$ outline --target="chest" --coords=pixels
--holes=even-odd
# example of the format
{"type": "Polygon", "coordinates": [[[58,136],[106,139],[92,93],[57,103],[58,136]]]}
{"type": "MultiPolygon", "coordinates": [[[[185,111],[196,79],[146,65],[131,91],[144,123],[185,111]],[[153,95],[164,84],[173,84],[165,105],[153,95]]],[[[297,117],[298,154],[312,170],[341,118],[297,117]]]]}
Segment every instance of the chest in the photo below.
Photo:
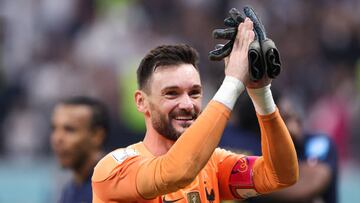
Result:
{"type": "Polygon", "coordinates": [[[217,179],[216,172],[212,167],[207,165],[198,175],[192,183],[185,188],[179,190],[175,192],[160,196],[153,200],[146,202],[170,203],[211,203],[220,202],[218,183],[217,179]]]}

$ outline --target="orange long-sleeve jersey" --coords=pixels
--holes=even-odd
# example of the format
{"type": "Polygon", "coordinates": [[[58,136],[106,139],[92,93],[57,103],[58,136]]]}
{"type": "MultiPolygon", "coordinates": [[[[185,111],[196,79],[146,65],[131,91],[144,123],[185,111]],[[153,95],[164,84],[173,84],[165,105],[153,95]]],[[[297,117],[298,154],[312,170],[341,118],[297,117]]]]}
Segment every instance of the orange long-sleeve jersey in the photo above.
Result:
{"type": "Polygon", "coordinates": [[[223,199],[243,199],[248,197],[273,191],[294,184],[298,177],[298,169],[296,153],[288,131],[277,110],[272,114],[264,116],[258,115],[261,131],[263,157],[249,157],[217,148],[223,130],[230,115],[229,109],[219,102],[211,101],[207,107],[199,117],[182,135],[165,155],[155,157],[148,151],[142,142],[111,152],[100,161],[95,168],[92,179],[93,203],[116,202],[218,202],[223,199]]]}

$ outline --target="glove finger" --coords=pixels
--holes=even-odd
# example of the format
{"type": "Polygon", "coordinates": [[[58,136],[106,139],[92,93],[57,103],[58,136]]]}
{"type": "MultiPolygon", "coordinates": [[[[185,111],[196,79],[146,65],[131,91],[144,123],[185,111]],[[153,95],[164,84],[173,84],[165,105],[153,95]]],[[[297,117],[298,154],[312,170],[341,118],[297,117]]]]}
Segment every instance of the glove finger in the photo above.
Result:
{"type": "Polygon", "coordinates": [[[275,78],[280,74],[281,70],[280,56],[278,50],[276,49],[270,49],[266,54],[266,60],[268,65],[267,73],[270,79],[271,78],[275,78]]]}
{"type": "Polygon", "coordinates": [[[267,67],[267,74],[269,77],[270,78],[274,78],[278,76],[280,74],[281,70],[281,65],[280,54],[274,43],[271,39],[266,39],[268,40],[262,41],[261,47],[262,46],[263,53],[267,67]]]}
{"type": "Polygon", "coordinates": [[[233,40],[231,39],[235,38],[237,32],[237,28],[233,27],[232,28],[220,29],[215,29],[213,32],[213,37],[216,39],[222,39],[233,40]]]}
{"type": "Polygon", "coordinates": [[[214,50],[209,52],[209,59],[213,61],[220,61],[224,58],[226,57],[222,49],[217,49],[219,50],[214,50]]]}
{"type": "Polygon", "coordinates": [[[208,56],[210,60],[214,61],[218,61],[222,60],[221,55],[220,57],[221,51],[221,49],[216,49],[211,51],[210,51],[208,56]]]}
{"type": "Polygon", "coordinates": [[[224,44],[216,44],[215,47],[215,49],[220,49],[225,46],[224,45],[224,44]]]}
{"type": "MultiPolygon", "coordinates": [[[[216,49],[209,52],[209,58],[210,60],[219,61],[228,56],[231,52],[233,44],[233,41],[230,41],[225,44],[226,45],[221,46],[221,48],[216,49]]],[[[216,46],[220,47],[219,45],[216,46]]]]}
{"type": "Polygon", "coordinates": [[[232,19],[238,23],[236,24],[241,24],[239,23],[244,22],[245,19],[240,12],[240,11],[235,8],[231,8],[233,9],[230,9],[229,13],[232,19]]]}
{"type": "Polygon", "coordinates": [[[260,19],[256,14],[254,10],[249,6],[245,6],[247,7],[244,7],[244,12],[246,16],[250,18],[254,25],[254,29],[256,33],[259,40],[261,41],[266,39],[267,38],[265,30],[263,25],[260,20],[260,19]]]}
{"type": "Polygon", "coordinates": [[[224,20],[224,25],[228,27],[238,27],[239,23],[232,18],[233,17],[229,17],[224,20]]]}
{"type": "Polygon", "coordinates": [[[231,53],[231,47],[226,48],[228,49],[222,49],[214,50],[209,53],[209,59],[214,61],[218,61],[222,60],[226,57],[231,53]]]}
{"type": "Polygon", "coordinates": [[[259,42],[256,40],[255,40],[250,44],[248,52],[249,68],[249,72],[250,78],[252,81],[256,81],[261,79],[264,76],[266,67],[262,58],[262,54],[259,42]]]}

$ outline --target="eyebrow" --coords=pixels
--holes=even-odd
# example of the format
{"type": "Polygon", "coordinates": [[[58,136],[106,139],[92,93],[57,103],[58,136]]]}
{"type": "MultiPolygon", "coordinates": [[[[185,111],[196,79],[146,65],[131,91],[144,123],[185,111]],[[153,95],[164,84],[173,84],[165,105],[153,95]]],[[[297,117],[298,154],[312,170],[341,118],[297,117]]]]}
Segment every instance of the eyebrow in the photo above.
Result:
{"type": "MultiPolygon", "coordinates": [[[[164,88],[161,90],[161,92],[162,94],[166,92],[166,91],[178,89],[180,87],[176,86],[169,86],[164,88]]],[[[194,85],[190,88],[193,89],[202,89],[202,86],[200,85],[196,85],[198,84],[194,85]]]]}

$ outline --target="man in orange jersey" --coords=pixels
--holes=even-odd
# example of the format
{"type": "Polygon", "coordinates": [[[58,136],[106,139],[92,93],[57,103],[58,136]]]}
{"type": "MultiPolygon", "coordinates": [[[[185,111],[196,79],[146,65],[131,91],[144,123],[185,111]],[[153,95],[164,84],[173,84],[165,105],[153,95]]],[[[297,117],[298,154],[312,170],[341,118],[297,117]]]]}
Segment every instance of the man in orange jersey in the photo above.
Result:
{"type": "Polygon", "coordinates": [[[296,153],[288,131],[276,107],[271,94],[270,85],[271,80],[265,76],[256,83],[249,80],[247,53],[249,45],[254,39],[253,23],[247,18],[239,27],[232,51],[225,64],[225,78],[220,88],[201,114],[202,87],[197,66],[197,52],[192,48],[186,45],[170,45],[158,47],[152,50],[143,58],[137,71],[139,88],[135,93],[135,100],[138,110],[144,114],[146,127],[146,133],[143,141],[114,151],[105,156],[95,167],[92,179],[93,195],[93,202],[97,203],[110,202],[163,202],[168,203],[179,202],[219,202],[224,199],[241,199],[277,190],[294,184],[298,177],[298,169],[296,153]],[[262,135],[262,146],[263,156],[255,157],[250,157],[217,148],[221,136],[237,98],[246,88],[252,100],[257,113],[262,135]]]}

